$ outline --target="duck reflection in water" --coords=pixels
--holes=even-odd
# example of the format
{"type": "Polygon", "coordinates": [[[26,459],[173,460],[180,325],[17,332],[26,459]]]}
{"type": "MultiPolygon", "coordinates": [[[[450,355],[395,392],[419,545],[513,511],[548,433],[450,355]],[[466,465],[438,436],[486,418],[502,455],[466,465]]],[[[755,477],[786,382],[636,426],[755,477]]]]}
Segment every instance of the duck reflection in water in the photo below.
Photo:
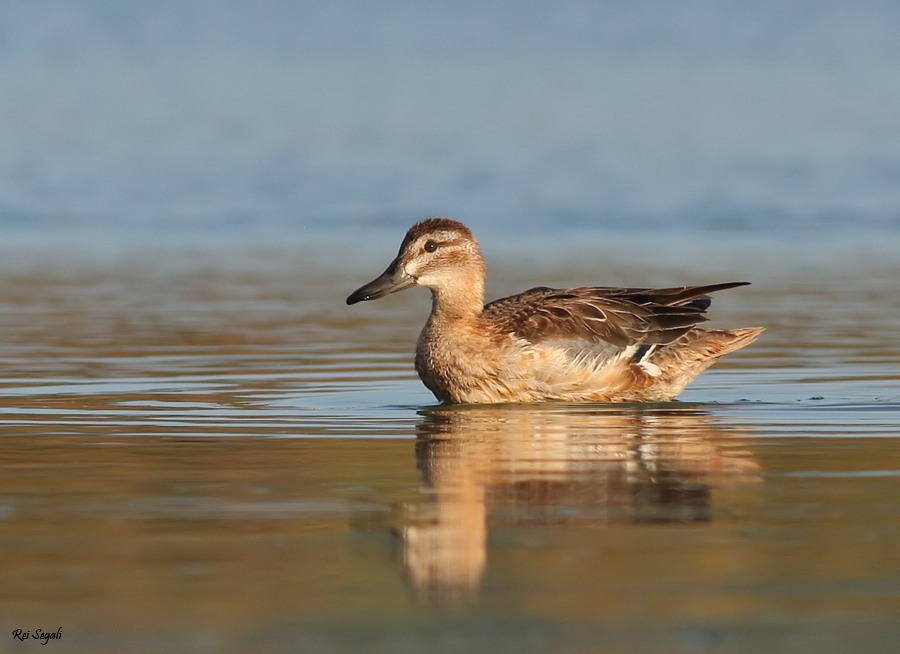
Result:
{"type": "Polygon", "coordinates": [[[554,405],[437,407],[423,412],[415,453],[426,491],[421,502],[405,507],[400,537],[404,570],[419,599],[427,603],[451,603],[471,597],[478,588],[487,566],[488,526],[559,526],[591,527],[620,522],[664,522],[693,523],[711,520],[714,490],[733,484],[758,481],[758,465],[744,448],[740,435],[721,430],[709,415],[688,405],[626,406],[554,405]]]}

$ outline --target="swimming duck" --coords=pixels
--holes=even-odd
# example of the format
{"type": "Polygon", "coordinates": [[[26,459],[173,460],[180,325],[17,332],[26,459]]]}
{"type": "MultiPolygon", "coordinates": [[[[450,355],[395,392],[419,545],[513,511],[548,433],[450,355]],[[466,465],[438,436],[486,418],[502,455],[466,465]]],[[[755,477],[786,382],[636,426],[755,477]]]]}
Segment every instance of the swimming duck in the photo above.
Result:
{"type": "Polygon", "coordinates": [[[350,294],[346,304],[375,299],[414,286],[430,288],[433,308],[416,345],[415,369],[426,387],[443,403],[505,403],[548,401],[613,402],[649,402],[673,400],[693,379],[722,356],[752,343],[764,328],[710,329],[698,328],[711,301],[708,293],[746,285],[747,281],[659,289],[599,287],[555,289],[540,286],[484,305],[486,269],[480,248],[469,227],[449,218],[430,218],[414,224],[403,239],[398,254],[382,275],[350,294]]]}

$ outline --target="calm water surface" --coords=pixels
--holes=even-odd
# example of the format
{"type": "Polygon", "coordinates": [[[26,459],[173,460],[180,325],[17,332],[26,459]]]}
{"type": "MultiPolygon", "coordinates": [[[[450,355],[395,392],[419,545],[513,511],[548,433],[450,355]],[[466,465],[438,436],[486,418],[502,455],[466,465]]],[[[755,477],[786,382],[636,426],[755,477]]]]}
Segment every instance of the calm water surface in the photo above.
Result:
{"type": "MultiPolygon", "coordinates": [[[[716,325],[769,327],[763,340],[703,375],[675,404],[439,408],[411,371],[412,346],[429,304],[421,289],[351,308],[342,303],[348,292],[381,271],[397,245],[393,232],[373,234],[362,251],[345,256],[356,241],[189,247],[122,248],[93,256],[7,256],[2,269],[0,348],[0,613],[3,630],[64,630],[47,651],[350,652],[624,652],[887,651],[900,640],[900,415],[899,265],[887,247],[835,244],[804,256],[735,241],[710,249],[717,254],[686,258],[661,247],[649,260],[614,239],[559,258],[526,241],[493,252],[486,237],[492,297],[539,284],[666,284],[752,277],[754,286],[722,294],[713,306],[716,325]]],[[[36,644],[8,640],[1,651],[33,651],[36,644]]]]}

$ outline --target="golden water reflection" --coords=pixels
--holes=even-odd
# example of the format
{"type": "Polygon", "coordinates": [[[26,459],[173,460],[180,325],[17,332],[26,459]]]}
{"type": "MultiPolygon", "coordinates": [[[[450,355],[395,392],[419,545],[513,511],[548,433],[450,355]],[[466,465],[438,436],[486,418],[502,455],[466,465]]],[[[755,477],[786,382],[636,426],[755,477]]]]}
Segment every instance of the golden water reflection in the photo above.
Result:
{"type": "Polygon", "coordinates": [[[420,599],[427,602],[454,602],[472,595],[479,588],[487,567],[488,534],[490,526],[600,526],[621,522],[655,522],[704,523],[713,519],[716,489],[758,481],[760,468],[745,447],[742,435],[718,426],[713,417],[700,410],[678,406],[622,408],[550,405],[529,407],[509,406],[439,408],[425,411],[418,427],[416,458],[424,483],[422,500],[406,507],[401,534],[403,569],[420,599]]]}

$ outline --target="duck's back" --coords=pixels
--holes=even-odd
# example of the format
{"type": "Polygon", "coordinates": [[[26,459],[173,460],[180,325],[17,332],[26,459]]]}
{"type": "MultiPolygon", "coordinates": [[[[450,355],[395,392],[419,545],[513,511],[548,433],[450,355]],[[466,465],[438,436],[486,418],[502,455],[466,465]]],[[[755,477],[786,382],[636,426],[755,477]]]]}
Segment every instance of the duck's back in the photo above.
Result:
{"type": "Polygon", "coordinates": [[[506,401],[561,400],[602,401],[663,401],[673,399],[689,382],[722,356],[752,342],[763,329],[719,330],[700,329],[697,325],[707,320],[705,313],[711,302],[709,293],[739,286],[744,283],[727,283],[713,285],[658,289],[599,287],[560,289],[540,287],[486,304],[481,321],[495,334],[494,342],[502,342],[505,335],[508,352],[504,370],[495,375],[502,378],[502,387],[514,389],[514,396],[506,401]]]}

